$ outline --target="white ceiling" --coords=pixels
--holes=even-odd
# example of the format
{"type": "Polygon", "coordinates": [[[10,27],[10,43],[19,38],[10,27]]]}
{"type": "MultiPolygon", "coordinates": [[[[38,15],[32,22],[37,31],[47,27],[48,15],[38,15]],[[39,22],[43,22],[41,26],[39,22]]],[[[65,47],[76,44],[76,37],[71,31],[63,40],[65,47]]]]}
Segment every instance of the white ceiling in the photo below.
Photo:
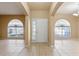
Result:
{"type": "MultiPolygon", "coordinates": [[[[17,14],[24,15],[25,14],[25,10],[24,9],[20,3],[21,2],[0,2],[0,15],[19,15],[17,14]]],[[[56,14],[63,14],[72,15],[73,11],[74,13],[77,8],[79,9],[78,3],[76,2],[65,2],[65,4],[64,2],[58,10],[56,14]]],[[[31,10],[49,10],[51,5],[51,2],[28,2],[28,5],[31,10]]]]}
{"type": "Polygon", "coordinates": [[[72,13],[73,13],[77,10],[75,9],[79,9],[79,4],[78,6],[79,3],[75,2],[65,2],[65,4],[64,2],[58,10],[56,14],[61,14],[72,15],[72,13]]]}
{"type": "Polygon", "coordinates": [[[22,15],[26,12],[25,11],[24,9],[23,9],[21,4],[19,3],[21,2],[0,2],[0,15],[19,15],[17,14],[22,15]]]}
{"type": "Polygon", "coordinates": [[[50,6],[51,6],[51,2],[28,2],[29,8],[32,10],[49,10],[50,6]]]}

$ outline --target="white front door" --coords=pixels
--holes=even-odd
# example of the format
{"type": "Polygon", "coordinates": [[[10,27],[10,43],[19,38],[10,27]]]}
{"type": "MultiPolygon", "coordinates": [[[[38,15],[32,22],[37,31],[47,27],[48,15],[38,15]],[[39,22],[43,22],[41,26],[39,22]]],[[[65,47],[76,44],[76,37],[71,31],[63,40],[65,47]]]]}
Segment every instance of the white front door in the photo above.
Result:
{"type": "Polygon", "coordinates": [[[32,42],[48,42],[48,19],[32,19],[32,42]]]}

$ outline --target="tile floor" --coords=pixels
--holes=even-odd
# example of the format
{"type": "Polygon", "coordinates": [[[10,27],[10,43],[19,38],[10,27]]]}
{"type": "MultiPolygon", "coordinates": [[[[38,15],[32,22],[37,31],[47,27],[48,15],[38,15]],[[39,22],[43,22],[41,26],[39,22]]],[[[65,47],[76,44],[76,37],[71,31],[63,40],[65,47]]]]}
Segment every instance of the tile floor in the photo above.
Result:
{"type": "Polygon", "coordinates": [[[0,56],[79,56],[79,41],[77,40],[55,40],[55,46],[53,47],[48,47],[48,45],[46,44],[34,44],[30,47],[25,47],[24,41],[22,40],[0,40],[0,56]]]}

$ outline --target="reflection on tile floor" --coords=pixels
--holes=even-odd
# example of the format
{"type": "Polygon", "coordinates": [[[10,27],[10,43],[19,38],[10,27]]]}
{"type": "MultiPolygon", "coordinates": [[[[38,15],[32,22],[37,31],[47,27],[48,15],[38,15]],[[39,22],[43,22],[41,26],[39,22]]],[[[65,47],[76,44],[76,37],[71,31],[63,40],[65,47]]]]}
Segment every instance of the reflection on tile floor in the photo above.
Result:
{"type": "Polygon", "coordinates": [[[48,45],[46,44],[32,44],[32,46],[30,47],[25,47],[24,40],[0,40],[0,56],[79,56],[79,41],[77,40],[55,40],[55,46],[53,47],[48,47],[48,45]]]}

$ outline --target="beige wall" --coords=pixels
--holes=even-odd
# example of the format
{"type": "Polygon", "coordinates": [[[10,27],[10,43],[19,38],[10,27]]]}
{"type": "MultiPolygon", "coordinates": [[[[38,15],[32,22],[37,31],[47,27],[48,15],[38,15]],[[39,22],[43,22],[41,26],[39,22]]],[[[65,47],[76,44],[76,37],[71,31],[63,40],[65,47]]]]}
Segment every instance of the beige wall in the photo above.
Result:
{"type": "Polygon", "coordinates": [[[48,18],[48,11],[44,10],[32,10],[31,13],[31,18],[48,18]]]}
{"type": "Polygon", "coordinates": [[[14,19],[18,19],[23,22],[24,25],[25,17],[24,15],[2,15],[0,16],[0,20],[1,24],[0,22],[1,28],[0,27],[2,38],[3,39],[7,39],[7,27],[9,22],[14,19]]]}
{"type": "MultiPolygon", "coordinates": [[[[2,37],[2,30],[1,32],[2,25],[1,27],[2,23],[1,25],[1,19],[0,20],[0,40],[2,37]]],[[[1,18],[1,15],[0,17],[1,18]]]]}
{"type": "Polygon", "coordinates": [[[79,40],[79,16],[76,22],[77,22],[76,28],[77,26],[77,37],[79,40]]]}

